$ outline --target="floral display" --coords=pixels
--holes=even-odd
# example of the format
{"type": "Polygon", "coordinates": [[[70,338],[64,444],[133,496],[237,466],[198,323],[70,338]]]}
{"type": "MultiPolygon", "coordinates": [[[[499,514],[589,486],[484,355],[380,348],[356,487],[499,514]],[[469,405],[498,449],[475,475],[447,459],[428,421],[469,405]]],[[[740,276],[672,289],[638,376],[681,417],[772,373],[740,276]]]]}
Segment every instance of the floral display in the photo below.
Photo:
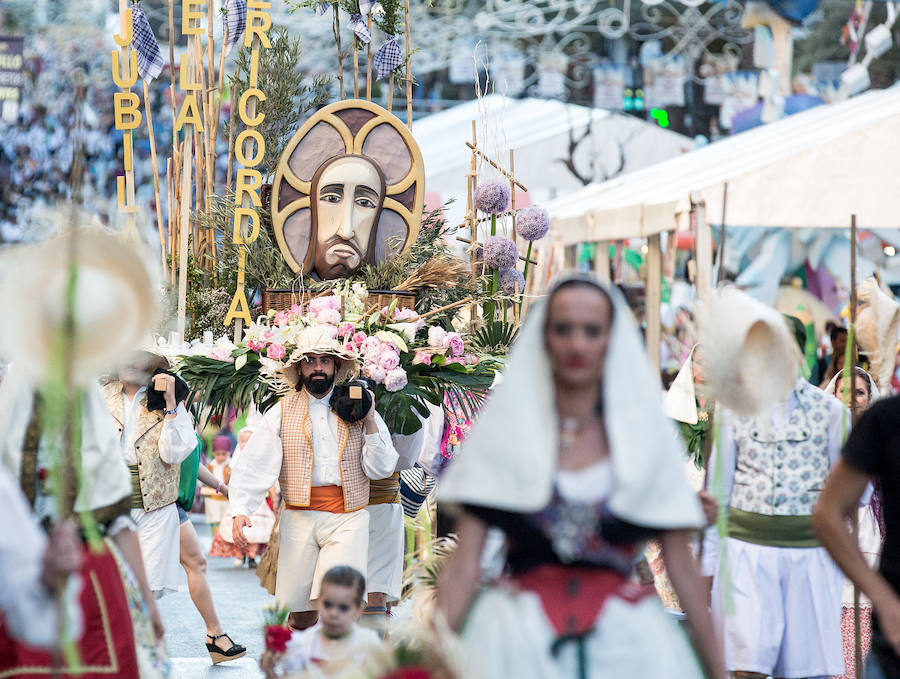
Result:
{"type": "Polygon", "coordinates": [[[511,194],[509,184],[497,180],[490,180],[478,185],[475,190],[474,195],[475,205],[479,211],[492,215],[498,215],[506,212],[510,205],[511,194]]]}
{"type": "Polygon", "coordinates": [[[236,405],[247,406],[253,401],[263,412],[291,389],[282,375],[283,368],[295,361],[299,335],[309,328],[317,328],[336,343],[347,356],[358,362],[361,377],[368,380],[375,390],[377,409],[393,432],[405,434],[413,433],[422,425],[416,414],[428,416],[427,402],[440,405],[448,391],[474,412],[501,366],[499,358],[470,351],[462,334],[437,325],[430,325],[412,309],[396,307],[396,303],[370,313],[366,308],[367,290],[359,284],[313,298],[306,303],[260,317],[245,329],[243,340],[238,345],[223,337],[197,355],[182,357],[179,362],[180,374],[192,385],[195,403],[209,405],[213,415],[226,406],[226,400],[236,405]]]}

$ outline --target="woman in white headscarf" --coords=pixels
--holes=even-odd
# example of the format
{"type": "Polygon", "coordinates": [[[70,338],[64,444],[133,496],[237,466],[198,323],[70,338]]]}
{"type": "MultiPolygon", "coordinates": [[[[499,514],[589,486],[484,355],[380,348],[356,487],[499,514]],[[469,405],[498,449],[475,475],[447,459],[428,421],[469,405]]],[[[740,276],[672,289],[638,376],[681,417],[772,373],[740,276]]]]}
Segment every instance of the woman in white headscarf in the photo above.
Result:
{"type": "MultiPolygon", "coordinates": [[[[858,510],[858,542],[861,551],[871,566],[875,567],[878,562],[882,544],[882,533],[877,515],[880,511],[881,501],[881,492],[872,492],[871,488],[863,497],[863,505],[858,510]]],[[[862,413],[880,394],[872,376],[862,368],[856,367],[853,388],[846,394],[843,371],[836,373],[824,390],[834,395],[848,405],[851,399],[856,401],[857,412],[862,413]]],[[[855,657],[854,586],[851,580],[845,578],[843,587],[841,627],[843,646],[845,672],[835,679],[856,679],[855,657]]],[[[860,633],[863,658],[867,655],[871,647],[872,631],[872,602],[861,594],[860,601],[860,633]]],[[[846,430],[849,434],[849,423],[846,430]]]]}
{"type": "Polygon", "coordinates": [[[699,571],[689,549],[689,535],[706,524],[699,501],[686,480],[678,439],[661,409],[659,380],[652,371],[630,312],[619,292],[586,275],[558,281],[544,303],[536,304],[514,348],[502,383],[490,400],[439,487],[439,501],[459,507],[458,546],[442,570],[438,588],[438,610],[462,636],[472,666],[466,676],[558,679],[574,677],[703,677],[703,668],[713,677],[725,677],[723,659],[704,596],[699,571]],[[651,588],[638,587],[629,576],[644,539],[652,535],[661,541],[670,577],[685,609],[697,651],[662,607],[651,588]],[[488,527],[497,526],[506,533],[508,578],[480,590],[479,562],[488,527]]]}

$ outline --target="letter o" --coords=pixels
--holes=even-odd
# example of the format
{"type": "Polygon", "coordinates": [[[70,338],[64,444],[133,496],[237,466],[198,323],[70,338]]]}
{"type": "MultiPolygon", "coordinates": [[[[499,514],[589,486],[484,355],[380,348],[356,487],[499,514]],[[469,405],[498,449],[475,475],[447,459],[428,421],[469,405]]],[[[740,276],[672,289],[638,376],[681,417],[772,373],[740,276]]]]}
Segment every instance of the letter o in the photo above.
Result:
{"type": "Polygon", "coordinates": [[[235,143],[235,154],[236,158],[240,164],[247,168],[255,167],[261,163],[265,153],[265,141],[261,134],[255,129],[244,129],[238,136],[235,143]],[[255,142],[255,151],[249,158],[245,156],[244,150],[245,144],[249,147],[252,148],[248,142],[255,142]]]}

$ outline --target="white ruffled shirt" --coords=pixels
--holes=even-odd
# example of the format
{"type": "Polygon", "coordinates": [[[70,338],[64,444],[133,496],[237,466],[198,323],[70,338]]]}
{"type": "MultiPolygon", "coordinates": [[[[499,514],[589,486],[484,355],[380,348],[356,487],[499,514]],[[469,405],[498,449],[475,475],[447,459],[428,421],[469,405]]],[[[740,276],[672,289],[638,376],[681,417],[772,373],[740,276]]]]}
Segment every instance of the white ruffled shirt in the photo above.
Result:
{"type": "MultiPolygon", "coordinates": [[[[250,516],[263,500],[268,490],[277,480],[281,469],[283,453],[281,434],[281,402],[265,413],[260,424],[237,459],[233,461],[232,474],[229,486],[229,495],[233,516],[250,516]]],[[[331,391],[320,399],[309,396],[309,414],[311,422],[314,457],[312,480],[312,487],[341,485],[339,446],[337,436],[337,416],[330,408],[331,391]]],[[[390,432],[382,418],[376,412],[377,434],[365,435],[361,463],[366,476],[374,480],[387,478],[395,471],[399,458],[391,440],[390,432]]]]}

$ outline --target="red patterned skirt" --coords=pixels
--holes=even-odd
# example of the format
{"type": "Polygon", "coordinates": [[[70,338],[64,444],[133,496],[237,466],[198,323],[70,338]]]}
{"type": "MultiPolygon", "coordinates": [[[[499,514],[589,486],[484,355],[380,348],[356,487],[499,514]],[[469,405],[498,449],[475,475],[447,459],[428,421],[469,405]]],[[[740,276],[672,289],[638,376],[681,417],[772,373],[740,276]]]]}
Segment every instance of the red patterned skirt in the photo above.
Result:
{"type": "MultiPolygon", "coordinates": [[[[845,670],[843,675],[833,677],[833,679],[857,679],[855,667],[855,648],[854,607],[845,605],[842,609],[841,627],[845,670]]],[[[871,650],[872,636],[872,609],[868,607],[860,607],[860,632],[863,661],[871,650]]]]}
{"type": "MultiPolygon", "coordinates": [[[[120,679],[139,679],[138,662],[128,602],[120,573],[114,556],[107,550],[100,554],[94,554],[85,546],[84,563],[81,571],[82,587],[80,598],[84,629],[83,635],[78,645],[78,652],[82,667],[75,670],[66,670],[61,676],[76,676],[82,679],[106,679],[111,676],[120,679]]],[[[41,679],[55,676],[52,657],[48,652],[16,642],[9,636],[7,628],[0,623],[0,679],[16,678],[41,679]]]]}
{"type": "Polygon", "coordinates": [[[214,557],[220,557],[243,558],[244,555],[254,559],[264,551],[266,544],[249,543],[247,548],[244,552],[238,547],[232,543],[227,542],[221,535],[218,530],[215,535],[209,552],[209,556],[214,557]]]}

